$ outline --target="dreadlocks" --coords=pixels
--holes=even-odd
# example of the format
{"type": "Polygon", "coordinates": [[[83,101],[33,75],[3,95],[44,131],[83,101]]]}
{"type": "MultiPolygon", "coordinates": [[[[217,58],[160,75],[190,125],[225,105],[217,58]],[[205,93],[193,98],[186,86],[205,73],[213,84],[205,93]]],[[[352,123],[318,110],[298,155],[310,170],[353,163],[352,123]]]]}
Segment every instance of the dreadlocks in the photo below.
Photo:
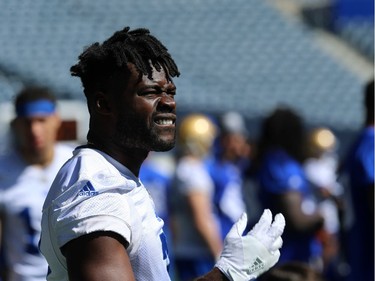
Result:
{"type": "Polygon", "coordinates": [[[147,75],[152,79],[152,71],[151,64],[158,72],[162,69],[172,77],[179,76],[179,71],[174,61],[166,48],[160,41],[150,34],[148,29],[141,28],[130,31],[130,27],[125,27],[123,30],[115,32],[112,36],[101,44],[97,42],[88,47],[79,57],[79,62],[70,69],[72,76],[80,77],[84,88],[85,95],[88,96],[91,91],[96,90],[104,90],[108,85],[109,79],[116,73],[124,73],[129,76],[128,63],[134,64],[140,74],[147,75]]]}

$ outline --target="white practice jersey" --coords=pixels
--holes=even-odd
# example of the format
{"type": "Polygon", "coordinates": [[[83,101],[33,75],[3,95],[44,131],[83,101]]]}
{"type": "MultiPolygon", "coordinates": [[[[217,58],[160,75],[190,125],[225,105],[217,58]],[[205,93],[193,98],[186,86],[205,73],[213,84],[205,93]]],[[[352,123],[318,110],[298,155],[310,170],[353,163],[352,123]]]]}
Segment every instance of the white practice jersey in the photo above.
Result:
{"type": "Polygon", "coordinates": [[[181,157],[177,164],[175,177],[172,189],[173,192],[172,197],[172,203],[174,218],[174,227],[176,231],[174,238],[174,253],[177,258],[195,258],[212,257],[211,251],[196,228],[191,211],[191,209],[186,196],[193,193],[203,193],[212,200],[214,189],[214,184],[203,163],[201,160],[190,157],[181,157]]]}
{"type": "Polygon", "coordinates": [[[3,230],[3,251],[5,262],[9,269],[9,280],[14,281],[37,281],[46,280],[47,270],[48,266],[46,261],[39,251],[38,244],[40,238],[41,228],[42,207],[49,189],[58,171],[61,167],[72,155],[72,148],[61,144],[56,144],[55,149],[55,155],[51,164],[46,167],[34,166],[27,165],[24,161],[14,150],[0,157],[0,213],[2,218],[3,230]]]}
{"type": "Polygon", "coordinates": [[[165,238],[162,228],[164,223],[155,213],[154,204],[149,194],[139,179],[124,166],[104,153],[90,148],[81,147],[76,149],[72,158],[62,167],[55,180],[44,204],[42,220],[42,232],[40,248],[48,263],[51,270],[46,280],[53,281],[64,281],[68,279],[66,260],[59,249],[68,242],[83,235],[99,231],[109,231],[117,233],[126,239],[129,243],[127,250],[134,273],[137,281],[159,281],[170,280],[167,269],[169,261],[165,238]]]}

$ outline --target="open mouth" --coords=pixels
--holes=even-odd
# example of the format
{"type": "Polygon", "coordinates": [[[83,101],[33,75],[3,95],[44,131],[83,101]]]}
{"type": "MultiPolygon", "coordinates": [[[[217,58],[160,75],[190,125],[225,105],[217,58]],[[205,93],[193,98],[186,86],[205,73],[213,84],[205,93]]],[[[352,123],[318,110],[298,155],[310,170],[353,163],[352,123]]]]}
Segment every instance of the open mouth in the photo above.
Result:
{"type": "Polygon", "coordinates": [[[162,116],[155,118],[154,121],[157,125],[164,126],[170,126],[175,124],[175,118],[171,117],[165,117],[167,116],[161,117],[162,116]]]}
{"type": "Polygon", "coordinates": [[[159,119],[161,120],[156,120],[155,123],[159,125],[173,125],[174,123],[174,121],[170,119],[159,119]]]}

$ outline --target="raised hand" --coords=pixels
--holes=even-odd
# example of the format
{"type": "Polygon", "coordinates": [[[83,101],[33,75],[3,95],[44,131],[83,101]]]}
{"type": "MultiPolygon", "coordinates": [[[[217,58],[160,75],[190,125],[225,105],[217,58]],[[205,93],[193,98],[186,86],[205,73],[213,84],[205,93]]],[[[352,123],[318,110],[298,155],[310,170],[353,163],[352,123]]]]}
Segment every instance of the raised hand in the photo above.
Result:
{"type": "Polygon", "coordinates": [[[276,264],[280,256],[280,249],[282,245],[282,240],[281,236],[285,227],[285,220],[283,214],[277,214],[272,223],[272,212],[267,208],[263,213],[257,224],[245,236],[243,233],[247,224],[247,216],[244,212],[239,220],[234,224],[224,240],[224,248],[220,257],[215,266],[226,275],[229,280],[234,281],[246,281],[254,279],[258,276],[263,273],[276,264]]]}

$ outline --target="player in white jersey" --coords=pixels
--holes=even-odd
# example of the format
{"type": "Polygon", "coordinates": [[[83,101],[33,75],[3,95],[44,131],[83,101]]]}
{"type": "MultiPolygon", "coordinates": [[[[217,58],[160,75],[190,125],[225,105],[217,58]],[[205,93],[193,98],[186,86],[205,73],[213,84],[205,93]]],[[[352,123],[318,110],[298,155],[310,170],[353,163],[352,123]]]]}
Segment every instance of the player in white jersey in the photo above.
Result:
{"type": "Polygon", "coordinates": [[[171,204],[171,217],[173,234],[175,266],[179,281],[189,281],[209,271],[214,265],[216,260],[220,255],[222,248],[222,241],[219,227],[213,205],[214,188],[214,184],[203,161],[212,150],[212,146],[217,135],[217,128],[207,115],[194,113],[186,116],[179,125],[178,133],[176,170],[172,187],[171,204]]]}
{"type": "Polygon", "coordinates": [[[60,125],[60,120],[55,110],[55,97],[45,88],[26,88],[16,98],[16,117],[11,124],[15,145],[0,157],[0,199],[1,231],[2,241],[1,248],[4,260],[0,266],[4,281],[40,281],[45,280],[48,266],[46,261],[39,251],[38,246],[41,229],[41,210],[48,191],[58,171],[68,158],[72,156],[72,148],[64,145],[55,143],[57,132],[60,125]]]}
{"type": "Polygon", "coordinates": [[[52,191],[47,198],[44,208],[46,215],[42,222],[45,229],[43,240],[49,242],[42,244],[41,251],[50,259],[51,273],[48,280],[66,280],[66,270],[57,266],[61,263],[66,263],[65,258],[61,252],[60,247],[70,241],[88,233],[103,232],[109,232],[116,233],[125,245],[129,244],[127,249],[134,273],[141,280],[168,280],[167,267],[169,263],[165,237],[162,230],[163,221],[155,215],[153,203],[149,194],[138,178],[124,166],[106,154],[98,150],[82,147],[74,150],[74,156],[61,170],[52,187],[52,191]]]}
{"type": "MultiPolygon", "coordinates": [[[[168,273],[168,255],[162,231],[163,222],[155,214],[153,202],[138,178],[141,165],[151,151],[166,151],[173,148],[175,140],[176,103],[174,98],[177,90],[171,78],[179,75],[178,68],[165,47],[146,29],[130,30],[127,26],[102,43],[94,43],[79,56],[79,62],[71,68],[71,75],[81,77],[90,115],[90,126],[88,134],[88,146],[75,149],[74,155],[60,170],[50,190],[44,205],[42,219],[42,231],[40,247],[50,266],[48,281],[78,280],[123,281],[159,281],[170,280],[168,273]]],[[[266,210],[257,225],[247,234],[243,236],[247,220],[245,213],[234,226],[224,241],[224,248],[214,268],[197,280],[232,280],[243,281],[253,279],[276,263],[280,255],[281,237],[285,224],[284,217],[280,214],[276,215],[273,223],[271,211],[266,210]]]]}

